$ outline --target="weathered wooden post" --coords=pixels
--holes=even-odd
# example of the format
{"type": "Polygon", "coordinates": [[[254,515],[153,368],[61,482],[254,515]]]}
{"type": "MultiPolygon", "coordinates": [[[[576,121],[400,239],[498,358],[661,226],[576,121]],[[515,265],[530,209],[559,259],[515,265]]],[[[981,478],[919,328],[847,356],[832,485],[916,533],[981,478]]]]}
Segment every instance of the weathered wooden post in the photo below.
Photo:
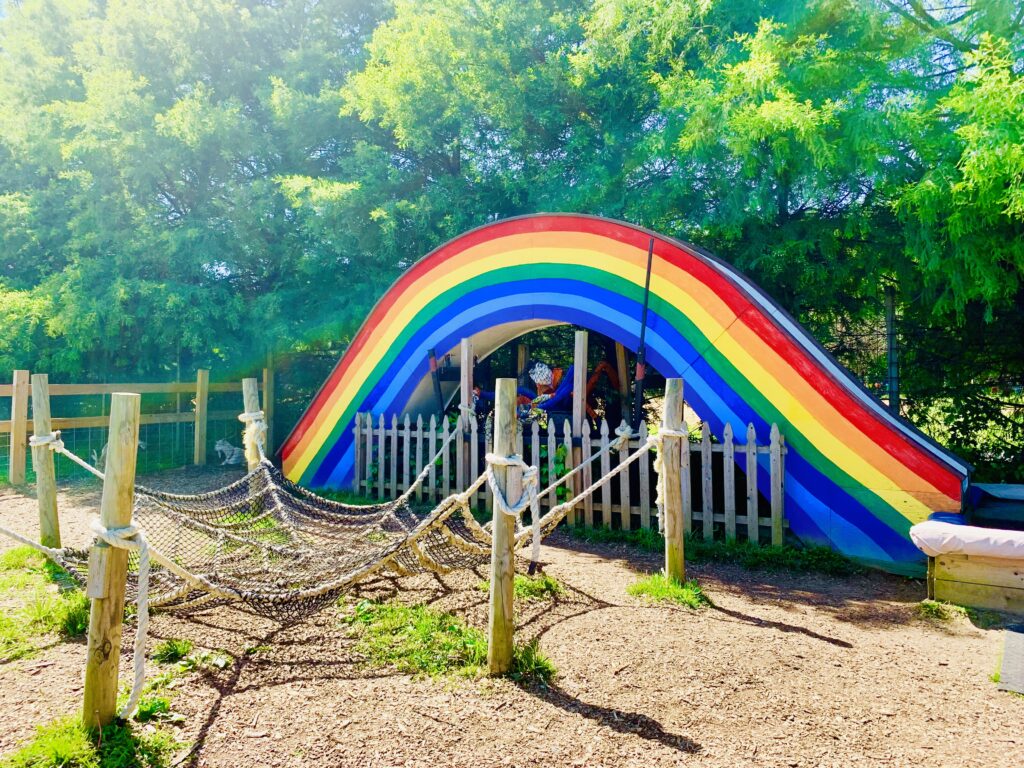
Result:
{"type": "Polygon", "coordinates": [[[266,366],[263,370],[263,401],[264,421],[266,426],[265,451],[269,456],[274,453],[274,410],[275,388],[274,359],[272,352],[267,352],[266,366]]]}
{"type": "Polygon", "coordinates": [[[457,474],[457,491],[462,492],[473,479],[470,464],[470,424],[470,412],[474,407],[473,397],[474,377],[474,347],[471,339],[463,338],[460,343],[460,403],[459,424],[462,434],[457,438],[458,442],[456,474],[457,474]]]}
{"type": "MultiPolygon", "coordinates": [[[[243,405],[245,413],[256,413],[260,411],[260,400],[257,378],[245,378],[242,382],[243,405]]],[[[252,471],[260,464],[260,456],[255,437],[256,431],[250,422],[247,422],[243,436],[244,447],[248,470],[252,471]]]]}
{"type": "MultiPolygon", "coordinates": [[[[571,454],[573,467],[579,466],[583,459],[582,452],[582,439],[583,425],[586,418],[586,391],[588,356],[588,331],[575,331],[574,346],[574,366],[572,410],[572,445],[571,454]]],[[[573,480],[571,491],[575,494],[583,489],[583,478],[578,475],[573,480]]],[[[571,526],[577,523],[577,512],[574,508],[567,517],[567,521],[571,526]]]]}
{"type": "MultiPolygon", "coordinates": [[[[488,649],[488,666],[490,675],[501,675],[509,670],[513,658],[514,627],[513,605],[514,601],[514,552],[515,520],[501,511],[495,501],[493,509],[492,553],[490,589],[488,649]]],[[[516,412],[516,379],[502,378],[496,380],[495,422],[494,427],[494,453],[499,456],[509,456],[515,453],[517,423],[516,412]]],[[[517,467],[495,466],[494,471],[497,489],[511,505],[517,502],[522,492],[522,470],[517,467]]]]}
{"type": "MultiPolygon", "coordinates": [[[[662,438],[660,463],[664,478],[662,483],[663,493],[663,521],[665,544],[665,575],[682,583],[685,579],[684,546],[684,523],[681,478],[681,465],[682,451],[689,448],[684,438],[666,434],[662,438]]],[[[666,382],[662,427],[667,430],[681,431],[683,420],[683,379],[669,378],[666,382]]]]}
{"type": "MultiPolygon", "coordinates": [[[[82,718],[83,725],[87,728],[106,726],[114,718],[118,688],[118,675],[128,559],[128,551],[97,542],[90,553],[87,594],[92,600],[88,635],[82,718]]],[[[108,448],[99,520],[106,529],[122,528],[131,524],[132,518],[140,413],[140,394],[117,393],[112,395],[108,448]]]]}
{"type": "Polygon", "coordinates": [[[783,440],[778,425],[773,423],[771,427],[770,440],[770,468],[771,490],[771,506],[772,546],[782,546],[784,539],[784,481],[782,452],[783,448],[783,440]]]}
{"type": "Polygon", "coordinates": [[[207,435],[207,419],[209,384],[209,370],[201,369],[197,371],[196,388],[194,434],[194,465],[206,465],[207,449],[206,443],[207,435]]]}
{"type": "MultiPolygon", "coordinates": [[[[61,542],[57,506],[55,468],[53,452],[47,444],[32,447],[33,466],[35,471],[40,528],[40,543],[46,547],[61,548],[61,542]]],[[[47,374],[32,374],[31,379],[34,436],[43,437],[51,434],[51,416],[47,374]]]]}
{"type": "Polygon", "coordinates": [[[11,431],[9,454],[9,462],[8,481],[13,485],[19,485],[26,482],[26,460],[28,408],[30,388],[30,374],[28,370],[14,370],[12,380],[11,431]]]}

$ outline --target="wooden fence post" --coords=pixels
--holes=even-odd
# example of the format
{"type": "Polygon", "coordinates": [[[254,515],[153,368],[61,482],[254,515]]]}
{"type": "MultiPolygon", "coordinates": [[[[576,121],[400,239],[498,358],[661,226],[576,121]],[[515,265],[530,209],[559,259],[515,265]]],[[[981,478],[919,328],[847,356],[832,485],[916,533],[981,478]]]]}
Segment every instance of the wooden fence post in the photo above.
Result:
{"type": "MultiPolygon", "coordinates": [[[[49,446],[43,445],[32,448],[34,472],[36,476],[37,498],[40,528],[40,543],[46,547],[61,548],[61,541],[57,505],[54,455],[49,446]]],[[[47,374],[32,374],[31,379],[34,434],[38,437],[51,435],[51,415],[47,374]]]]}
{"type": "MultiPolygon", "coordinates": [[[[582,447],[582,439],[583,425],[586,418],[586,393],[588,354],[588,331],[576,331],[574,339],[574,370],[573,383],[571,461],[572,467],[578,467],[583,460],[582,447]]],[[[583,478],[578,474],[574,479],[570,491],[574,495],[583,489],[583,478]]],[[[573,509],[568,516],[567,523],[574,524],[578,523],[577,510],[573,509]]]]}
{"type": "MultiPolygon", "coordinates": [[[[257,378],[245,378],[242,382],[243,408],[245,413],[255,413],[260,411],[260,402],[257,378]]],[[[247,424],[244,439],[245,445],[244,447],[248,470],[252,471],[260,464],[260,458],[258,449],[253,441],[249,439],[251,432],[247,424]]]]}
{"type": "Polygon", "coordinates": [[[735,459],[734,436],[731,423],[727,422],[724,429],[723,438],[723,484],[724,494],[723,503],[725,518],[725,533],[727,541],[735,541],[736,535],[735,474],[735,459]]]}
{"type": "Polygon", "coordinates": [[[28,370],[14,370],[12,381],[13,387],[12,398],[10,443],[9,454],[9,471],[8,479],[11,485],[19,485],[26,482],[27,436],[28,408],[30,388],[30,374],[28,370]]]}
{"type": "Polygon", "coordinates": [[[784,494],[782,452],[782,439],[778,425],[773,423],[771,428],[770,453],[771,503],[772,546],[781,546],[784,540],[783,529],[783,506],[784,494]]]}
{"type": "MultiPolygon", "coordinates": [[[[514,612],[514,552],[515,520],[501,512],[496,502],[493,507],[492,548],[489,612],[488,667],[490,675],[505,674],[510,668],[513,656],[514,612]]],[[[495,421],[494,428],[494,453],[500,456],[509,456],[515,452],[517,428],[516,405],[516,378],[501,378],[496,381],[495,421]]],[[[497,489],[512,504],[517,502],[522,492],[522,472],[521,468],[496,466],[494,472],[497,489]]]]}
{"type": "MultiPolygon", "coordinates": [[[[663,491],[663,523],[665,543],[665,575],[682,583],[685,579],[684,542],[684,524],[681,461],[682,451],[689,451],[688,441],[683,438],[667,435],[662,438],[660,465],[664,474],[663,491]]],[[[666,379],[664,407],[662,424],[665,429],[682,431],[683,418],[683,380],[678,378],[666,379]]]]}
{"type": "Polygon", "coordinates": [[[746,462],[745,466],[746,480],[747,522],[748,540],[756,544],[759,544],[759,505],[757,485],[757,456],[756,433],[753,423],[748,423],[745,450],[746,462]]]}
{"type": "MultiPolygon", "coordinates": [[[[128,559],[128,551],[97,542],[90,553],[87,594],[92,600],[88,635],[82,718],[83,725],[87,728],[106,726],[114,718],[118,688],[118,675],[128,559]]],[[[112,395],[108,448],[99,520],[107,530],[131,525],[140,415],[140,394],[117,393],[112,395]]]]}
{"type": "Polygon", "coordinates": [[[197,370],[195,406],[194,445],[194,465],[206,465],[207,453],[206,447],[207,433],[208,396],[209,390],[209,370],[205,369],[197,370]]]}
{"type": "Polygon", "coordinates": [[[273,455],[275,445],[273,441],[274,423],[274,402],[275,394],[274,361],[272,352],[268,352],[266,366],[263,370],[263,408],[266,427],[266,438],[265,451],[268,456],[273,455]]]}
{"type": "Polygon", "coordinates": [[[458,438],[457,463],[456,467],[457,481],[456,490],[460,492],[464,490],[474,478],[470,470],[470,445],[469,409],[473,409],[474,365],[474,349],[472,341],[467,338],[462,338],[460,344],[460,418],[457,428],[461,428],[462,433],[458,438]]]}
{"type": "Polygon", "coordinates": [[[365,462],[363,457],[364,445],[362,430],[362,414],[357,412],[355,416],[353,430],[354,463],[353,480],[353,493],[361,495],[363,478],[362,475],[365,462]]]}
{"type": "Polygon", "coordinates": [[[702,433],[701,448],[702,494],[702,533],[705,540],[713,539],[714,522],[712,460],[712,449],[710,424],[706,421],[702,421],[701,426],[702,433]]]}

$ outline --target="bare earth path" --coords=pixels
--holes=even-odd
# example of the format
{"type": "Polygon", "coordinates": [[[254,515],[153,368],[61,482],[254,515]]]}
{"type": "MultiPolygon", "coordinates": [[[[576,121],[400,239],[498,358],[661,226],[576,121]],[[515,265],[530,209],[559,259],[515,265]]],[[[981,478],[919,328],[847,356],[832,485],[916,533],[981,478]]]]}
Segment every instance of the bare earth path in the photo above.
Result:
{"type": "MultiPolygon", "coordinates": [[[[711,766],[1024,766],[1024,699],[1000,693],[990,681],[1001,647],[1001,632],[976,628],[964,619],[942,625],[914,618],[923,585],[874,574],[843,579],[752,573],[718,564],[691,568],[716,606],[700,612],[643,604],[624,592],[638,571],[658,569],[658,559],[615,548],[581,550],[557,536],[544,550],[549,572],[570,589],[558,602],[520,605],[520,639],[536,636],[560,672],[551,690],[525,690],[505,680],[423,680],[364,667],[351,649],[339,608],[289,627],[223,607],[187,618],[156,614],[151,624],[150,645],[165,637],[188,637],[200,648],[227,650],[235,661],[224,670],[190,676],[176,691],[172,707],[187,716],[179,738],[198,745],[182,764],[200,766],[711,766]]],[[[31,658],[0,665],[0,755],[31,737],[33,725],[73,711],[80,697],[84,646],[80,643],[52,644],[31,658]]],[[[486,622],[486,595],[477,588],[482,574],[459,574],[368,583],[360,595],[391,596],[457,611],[478,627],[486,622]]],[[[60,506],[66,544],[86,543],[85,518],[99,501],[96,488],[61,491],[60,506]]],[[[221,485],[236,475],[210,470],[166,473],[145,483],[185,492],[221,485]]],[[[35,502],[29,495],[0,490],[0,523],[35,533],[35,502]]]]}

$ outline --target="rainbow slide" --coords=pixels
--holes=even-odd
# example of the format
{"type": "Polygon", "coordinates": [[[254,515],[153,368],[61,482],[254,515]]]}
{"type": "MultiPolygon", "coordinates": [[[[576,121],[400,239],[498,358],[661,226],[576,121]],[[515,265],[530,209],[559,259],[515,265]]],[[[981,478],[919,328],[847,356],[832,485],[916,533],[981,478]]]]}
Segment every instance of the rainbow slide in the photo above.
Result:
{"type": "MultiPolygon", "coordinates": [[[[909,528],[935,512],[960,512],[971,467],[886,410],[792,318],[739,272],[697,248],[628,224],[589,216],[544,214],[504,220],[471,231],[441,246],[411,267],[378,302],[353,342],[282,447],[280,455],[286,476],[307,486],[337,488],[351,482],[354,453],[352,427],[356,412],[428,414],[433,405],[427,350],[456,352],[461,338],[469,337],[481,358],[527,331],[555,324],[571,323],[606,335],[632,349],[637,349],[649,239],[655,237],[647,337],[647,361],[664,376],[684,378],[686,399],[719,436],[727,423],[741,436],[752,421],[761,440],[767,439],[771,423],[778,423],[789,447],[785,465],[785,513],[791,529],[802,541],[826,544],[861,562],[906,575],[923,573],[924,557],[909,539],[909,528]]],[[[758,482],[764,492],[769,486],[767,463],[760,468],[758,482]]]]}

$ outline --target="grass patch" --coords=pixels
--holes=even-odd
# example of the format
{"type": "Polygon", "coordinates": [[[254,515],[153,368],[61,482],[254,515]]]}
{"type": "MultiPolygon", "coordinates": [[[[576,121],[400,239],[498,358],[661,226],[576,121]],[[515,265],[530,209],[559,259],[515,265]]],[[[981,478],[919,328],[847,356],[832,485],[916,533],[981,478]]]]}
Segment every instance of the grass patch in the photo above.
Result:
{"type": "MultiPolygon", "coordinates": [[[[691,534],[685,537],[684,547],[686,560],[697,563],[720,562],[736,564],[749,570],[760,570],[817,573],[835,576],[847,576],[863,570],[853,562],[828,547],[818,546],[803,547],[758,545],[745,541],[706,540],[691,534]]],[[[664,552],[664,537],[653,529],[640,529],[629,531],[615,530],[605,527],[566,526],[565,530],[575,539],[595,543],[624,543],[646,551],[664,552]]]]}
{"type": "Polygon", "coordinates": [[[193,650],[193,645],[191,641],[187,639],[168,638],[157,645],[154,649],[152,656],[156,661],[163,663],[175,663],[185,658],[193,650]]]}
{"type": "Polygon", "coordinates": [[[654,573],[627,586],[628,594],[660,602],[671,602],[686,606],[695,610],[712,604],[696,581],[691,579],[682,583],[661,573],[654,573]]]}
{"type": "Polygon", "coordinates": [[[49,561],[31,547],[23,546],[6,551],[0,555],[0,593],[24,596],[22,604],[0,615],[0,660],[12,660],[30,655],[35,649],[32,640],[38,636],[54,633],[68,639],[82,636],[88,628],[90,604],[88,599],[67,573],[49,561]]]}
{"type": "Polygon", "coordinates": [[[76,717],[69,717],[38,728],[35,737],[17,751],[0,760],[0,768],[165,768],[174,752],[182,746],[168,733],[149,727],[137,733],[129,724],[118,721],[107,726],[99,733],[90,732],[81,725],[76,717]]]}
{"type": "MultiPolygon", "coordinates": [[[[487,641],[484,632],[468,626],[455,616],[423,606],[409,606],[394,602],[383,603],[363,600],[356,605],[353,614],[345,619],[357,637],[356,651],[365,656],[371,666],[389,666],[408,674],[433,677],[448,675],[471,677],[481,674],[487,664],[487,641]]],[[[516,646],[509,676],[517,682],[547,684],[556,674],[555,667],[534,642],[516,646]]]]}
{"type": "Polygon", "coordinates": [[[146,722],[162,716],[166,716],[170,714],[170,699],[160,696],[142,696],[139,700],[135,714],[134,719],[140,722],[146,722]]]}
{"type": "Polygon", "coordinates": [[[947,602],[928,599],[922,601],[917,605],[916,610],[918,617],[926,620],[947,622],[957,618],[965,618],[980,629],[991,629],[1002,625],[1005,621],[1001,615],[993,611],[962,606],[947,602]]]}
{"type": "MultiPolygon", "coordinates": [[[[554,598],[564,593],[564,589],[556,579],[546,574],[533,577],[517,573],[514,577],[514,597],[521,600],[540,600],[554,598]]],[[[488,592],[490,588],[490,580],[479,583],[478,587],[481,591],[488,592]]]]}

